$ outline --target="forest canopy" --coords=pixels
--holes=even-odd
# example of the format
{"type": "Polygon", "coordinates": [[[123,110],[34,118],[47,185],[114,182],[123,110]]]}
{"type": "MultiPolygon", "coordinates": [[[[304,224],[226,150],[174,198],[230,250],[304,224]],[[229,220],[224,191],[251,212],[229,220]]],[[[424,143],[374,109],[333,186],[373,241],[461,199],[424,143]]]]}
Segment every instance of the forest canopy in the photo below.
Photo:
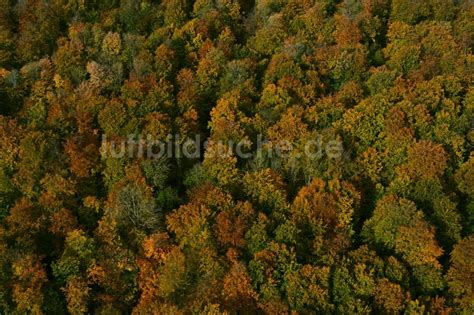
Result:
{"type": "Polygon", "coordinates": [[[466,314],[474,314],[474,1],[468,0],[63,0],[0,0],[0,314],[466,314]]]}

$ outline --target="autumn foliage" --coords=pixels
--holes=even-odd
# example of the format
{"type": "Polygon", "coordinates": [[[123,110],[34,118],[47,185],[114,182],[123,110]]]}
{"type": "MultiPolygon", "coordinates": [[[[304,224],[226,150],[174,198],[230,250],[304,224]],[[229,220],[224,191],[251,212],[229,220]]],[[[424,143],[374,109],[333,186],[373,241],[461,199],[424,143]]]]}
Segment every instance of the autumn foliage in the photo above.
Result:
{"type": "Polygon", "coordinates": [[[474,2],[469,0],[173,0],[151,1],[0,0],[0,314],[474,314],[474,2]],[[180,151],[158,158],[142,155],[113,156],[114,143],[126,143],[131,138],[166,142],[171,134],[181,143],[198,136],[200,155],[187,157],[180,151]],[[337,158],[326,154],[328,140],[342,145],[337,158]],[[277,155],[267,150],[279,140],[287,144],[277,155]],[[311,150],[316,153],[321,138],[321,154],[309,155],[305,144],[314,140],[311,150]],[[242,141],[241,152],[230,144],[242,141]],[[256,145],[260,136],[264,141],[261,148],[256,145]]]}

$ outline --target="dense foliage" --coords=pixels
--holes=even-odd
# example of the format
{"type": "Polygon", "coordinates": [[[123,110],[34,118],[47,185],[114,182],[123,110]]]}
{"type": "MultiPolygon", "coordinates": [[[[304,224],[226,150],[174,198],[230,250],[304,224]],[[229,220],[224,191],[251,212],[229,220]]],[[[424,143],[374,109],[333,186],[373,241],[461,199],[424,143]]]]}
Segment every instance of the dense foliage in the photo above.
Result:
{"type": "Polygon", "coordinates": [[[474,314],[474,295],[474,2],[469,0],[275,0],[141,0],[0,0],[0,314],[192,314],[474,314]],[[186,158],[179,154],[163,158],[106,155],[107,139],[117,141],[141,135],[164,141],[169,134],[210,141],[202,157],[186,158]],[[255,153],[258,134],[269,140],[285,140],[295,148],[283,157],[260,153],[244,159],[227,147],[228,155],[209,154],[222,141],[248,139],[245,152],[255,153]],[[344,152],[340,158],[310,157],[301,154],[305,141],[318,137],[341,140],[344,152]]]}

